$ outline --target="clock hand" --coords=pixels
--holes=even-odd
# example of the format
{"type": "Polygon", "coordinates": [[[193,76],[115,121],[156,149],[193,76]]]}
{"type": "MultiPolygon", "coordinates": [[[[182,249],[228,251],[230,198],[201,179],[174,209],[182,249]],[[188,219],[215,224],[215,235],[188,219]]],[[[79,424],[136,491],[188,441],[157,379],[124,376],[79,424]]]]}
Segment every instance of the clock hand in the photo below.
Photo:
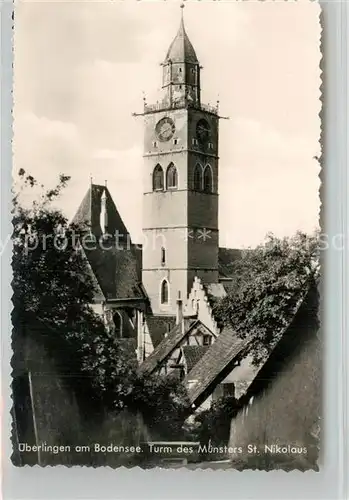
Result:
{"type": "Polygon", "coordinates": [[[163,133],[167,133],[168,132],[172,129],[171,125],[168,125],[164,127],[163,132],[163,133]]]}

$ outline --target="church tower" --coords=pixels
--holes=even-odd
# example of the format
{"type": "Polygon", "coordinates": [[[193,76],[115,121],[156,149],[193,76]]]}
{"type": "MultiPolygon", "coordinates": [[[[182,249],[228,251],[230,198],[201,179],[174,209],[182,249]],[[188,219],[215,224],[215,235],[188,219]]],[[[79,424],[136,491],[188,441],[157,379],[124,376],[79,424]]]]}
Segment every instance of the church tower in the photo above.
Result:
{"type": "Polygon", "coordinates": [[[162,99],[154,104],[144,103],[144,143],[143,246],[142,281],[150,300],[153,314],[175,315],[179,294],[185,302],[196,275],[205,283],[218,283],[218,108],[205,105],[201,102],[201,67],[185,29],[182,10],[182,14],[178,32],[170,46],[163,64],[162,99]]]}

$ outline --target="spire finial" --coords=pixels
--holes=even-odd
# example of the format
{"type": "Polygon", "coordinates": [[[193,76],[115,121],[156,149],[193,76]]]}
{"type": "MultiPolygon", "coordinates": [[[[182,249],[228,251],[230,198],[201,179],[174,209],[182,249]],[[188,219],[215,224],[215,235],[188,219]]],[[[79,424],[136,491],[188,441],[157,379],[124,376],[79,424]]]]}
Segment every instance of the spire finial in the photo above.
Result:
{"type": "Polygon", "coordinates": [[[181,20],[183,23],[184,17],[184,12],[185,4],[183,3],[182,2],[180,6],[181,10],[181,20]]]}

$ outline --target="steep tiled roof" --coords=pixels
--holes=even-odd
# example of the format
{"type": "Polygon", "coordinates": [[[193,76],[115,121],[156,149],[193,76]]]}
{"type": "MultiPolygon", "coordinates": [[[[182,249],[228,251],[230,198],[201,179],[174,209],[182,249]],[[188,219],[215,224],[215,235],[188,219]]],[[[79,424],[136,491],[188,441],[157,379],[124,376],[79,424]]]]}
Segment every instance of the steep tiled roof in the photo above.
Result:
{"type": "Polygon", "coordinates": [[[186,345],[188,346],[183,346],[182,349],[186,364],[188,372],[192,369],[195,365],[203,356],[207,351],[209,347],[210,346],[192,345],[186,345]]]}
{"type": "Polygon", "coordinates": [[[169,61],[176,62],[184,62],[196,64],[199,63],[193,46],[190,41],[185,29],[184,22],[182,17],[179,29],[176,36],[172,42],[170,46],[166,56],[165,63],[169,61]]]}
{"type": "Polygon", "coordinates": [[[125,241],[126,241],[128,233],[127,229],[106,186],[91,184],[74,217],[72,222],[86,227],[90,229],[92,233],[96,238],[100,237],[102,233],[100,225],[101,203],[102,194],[105,192],[106,198],[106,206],[108,221],[107,232],[114,236],[117,230],[119,235],[123,235],[125,241]]]}
{"type": "Polygon", "coordinates": [[[113,246],[103,249],[98,243],[95,248],[91,250],[85,249],[85,253],[92,270],[106,299],[119,299],[146,298],[139,283],[139,272],[137,264],[137,260],[133,252],[132,248],[116,248],[113,246]]]}
{"type": "Polygon", "coordinates": [[[176,322],[176,318],[173,316],[154,316],[150,315],[146,317],[146,321],[154,349],[158,346],[163,339],[166,333],[169,333],[175,326],[176,322]]]}
{"type": "Polygon", "coordinates": [[[145,293],[140,285],[141,279],[141,252],[131,243],[127,229],[107,188],[101,185],[91,184],[74,217],[72,222],[86,228],[89,234],[93,235],[90,242],[83,241],[82,247],[88,263],[88,271],[94,275],[97,300],[101,298],[101,292],[106,299],[120,299],[145,298],[145,293]],[[108,236],[101,240],[102,232],[100,225],[100,219],[102,200],[102,194],[105,198],[107,217],[107,225],[106,229],[108,236]]]}
{"type": "Polygon", "coordinates": [[[238,249],[224,248],[220,247],[218,257],[218,265],[220,278],[229,278],[232,273],[232,265],[235,261],[240,259],[242,255],[242,250],[238,249]]]}
{"type": "Polygon", "coordinates": [[[160,343],[145,361],[141,364],[140,368],[141,372],[146,373],[151,373],[155,371],[171,354],[179,345],[180,343],[195,325],[196,324],[201,324],[196,320],[192,320],[184,319],[184,330],[181,324],[177,324],[171,331],[160,343]]]}
{"type": "Polygon", "coordinates": [[[229,328],[225,328],[208,350],[204,356],[200,359],[184,380],[184,384],[188,387],[188,395],[191,404],[200,405],[211,393],[211,386],[215,386],[223,380],[227,374],[227,370],[235,359],[239,356],[243,354],[250,342],[250,339],[243,340],[239,339],[234,332],[229,328]]]}

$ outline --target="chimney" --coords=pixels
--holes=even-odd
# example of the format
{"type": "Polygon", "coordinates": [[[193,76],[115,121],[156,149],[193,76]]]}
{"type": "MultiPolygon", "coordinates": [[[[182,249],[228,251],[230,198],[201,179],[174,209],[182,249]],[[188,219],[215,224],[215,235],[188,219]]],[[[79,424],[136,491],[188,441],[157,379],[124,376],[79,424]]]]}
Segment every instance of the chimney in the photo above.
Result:
{"type": "Polygon", "coordinates": [[[183,334],[184,332],[184,322],[183,307],[183,303],[181,297],[181,293],[179,290],[178,292],[177,306],[176,317],[176,325],[181,324],[182,332],[183,334]]]}

